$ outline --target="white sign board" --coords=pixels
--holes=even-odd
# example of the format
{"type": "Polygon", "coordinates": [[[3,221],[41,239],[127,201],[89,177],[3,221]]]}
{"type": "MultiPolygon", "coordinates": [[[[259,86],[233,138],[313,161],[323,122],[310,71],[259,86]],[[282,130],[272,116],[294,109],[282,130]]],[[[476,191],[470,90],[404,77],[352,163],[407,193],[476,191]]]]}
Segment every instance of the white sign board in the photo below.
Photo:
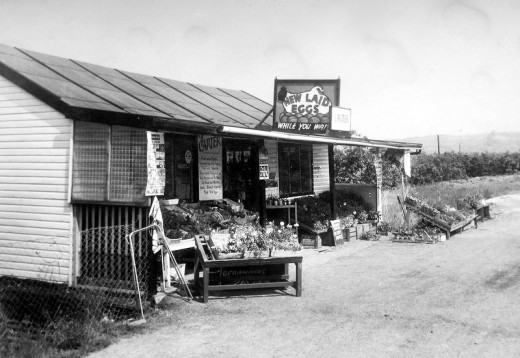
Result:
{"type": "Polygon", "coordinates": [[[351,109],[333,106],[331,109],[331,129],[341,131],[351,131],[351,109]]]}
{"type": "Polygon", "coordinates": [[[218,200],[223,198],[222,169],[222,137],[216,136],[198,136],[198,158],[199,180],[199,200],[218,200]]]}
{"type": "Polygon", "coordinates": [[[165,181],[165,150],[164,133],[153,132],[147,131],[147,183],[145,192],[145,196],[157,196],[164,195],[165,181]]]}

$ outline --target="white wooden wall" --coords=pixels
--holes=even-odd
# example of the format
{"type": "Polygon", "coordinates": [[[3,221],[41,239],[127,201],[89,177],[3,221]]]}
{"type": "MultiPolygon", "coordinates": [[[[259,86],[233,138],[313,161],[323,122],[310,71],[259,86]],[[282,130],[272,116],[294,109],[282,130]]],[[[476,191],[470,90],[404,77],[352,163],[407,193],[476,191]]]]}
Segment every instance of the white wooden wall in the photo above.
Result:
{"type": "Polygon", "coordinates": [[[329,162],[328,157],[328,144],[313,144],[313,173],[314,191],[316,195],[326,191],[330,190],[329,162]]]}
{"type": "Polygon", "coordinates": [[[40,279],[58,282],[69,282],[69,273],[71,253],[71,206],[68,202],[69,154],[72,131],[72,121],[22,89],[0,76],[0,275],[9,275],[26,278],[40,279]]]}

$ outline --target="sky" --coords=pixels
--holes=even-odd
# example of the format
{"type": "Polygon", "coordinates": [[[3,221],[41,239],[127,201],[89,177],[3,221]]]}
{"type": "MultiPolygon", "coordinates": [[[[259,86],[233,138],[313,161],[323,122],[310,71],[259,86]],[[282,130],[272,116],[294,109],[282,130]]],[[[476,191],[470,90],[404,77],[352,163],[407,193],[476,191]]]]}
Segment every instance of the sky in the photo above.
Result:
{"type": "Polygon", "coordinates": [[[129,71],[210,86],[243,90],[273,104],[275,79],[341,79],[340,106],[352,110],[352,130],[374,139],[390,139],[441,134],[459,135],[495,132],[520,132],[520,1],[516,0],[319,0],[199,0],[0,0],[0,43],[6,45],[129,71]]]}

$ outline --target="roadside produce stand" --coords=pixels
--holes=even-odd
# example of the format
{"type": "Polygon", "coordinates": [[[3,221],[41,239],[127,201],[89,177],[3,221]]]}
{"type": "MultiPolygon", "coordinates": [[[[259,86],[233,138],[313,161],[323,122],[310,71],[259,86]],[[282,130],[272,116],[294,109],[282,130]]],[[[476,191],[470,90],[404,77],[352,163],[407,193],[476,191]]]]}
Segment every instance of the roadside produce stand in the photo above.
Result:
{"type": "Polygon", "coordinates": [[[296,297],[300,297],[302,288],[302,256],[285,256],[225,259],[218,259],[214,257],[210,248],[211,244],[211,238],[199,235],[194,238],[198,254],[194,270],[194,279],[196,286],[201,287],[203,302],[207,303],[210,291],[221,291],[268,288],[279,288],[294,287],[296,291],[296,297]],[[292,263],[296,265],[296,277],[294,281],[289,280],[287,265],[292,263]],[[200,273],[202,269],[202,284],[201,282],[200,273]]]}
{"type": "Polygon", "coordinates": [[[477,226],[477,220],[479,216],[476,214],[468,214],[464,215],[457,211],[457,212],[452,213],[450,217],[445,213],[440,213],[439,211],[431,207],[427,204],[408,195],[404,202],[406,208],[420,216],[422,220],[426,221],[432,225],[439,228],[446,233],[446,239],[450,239],[451,233],[462,232],[466,226],[474,222],[476,228],[477,226]],[[445,215],[441,218],[441,214],[445,215]]]}

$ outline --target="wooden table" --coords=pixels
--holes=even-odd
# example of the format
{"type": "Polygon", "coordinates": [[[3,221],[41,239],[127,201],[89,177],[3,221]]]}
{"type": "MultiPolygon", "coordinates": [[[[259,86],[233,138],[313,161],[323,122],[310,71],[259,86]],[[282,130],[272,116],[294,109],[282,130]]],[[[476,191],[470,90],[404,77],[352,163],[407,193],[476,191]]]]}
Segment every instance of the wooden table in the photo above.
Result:
{"type": "Polygon", "coordinates": [[[195,284],[202,289],[203,302],[207,304],[209,293],[213,291],[242,290],[247,289],[294,287],[296,291],[296,297],[300,297],[302,290],[302,263],[303,257],[299,256],[291,256],[271,257],[248,259],[210,259],[206,253],[207,245],[199,235],[195,239],[198,255],[195,265],[194,272],[194,276],[195,284]],[[237,268],[237,272],[244,268],[242,274],[233,277],[236,281],[228,284],[221,282],[214,283],[210,282],[210,268],[224,269],[229,268],[237,268]],[[257,269],[262,270],[272,266],[286,265],[291,263],[295,264],[296,268],[296,276],[295,281],[290,281],[287,271],[283,274],[263,275],[256,274],[257,269]],[[201,286],[199,274],[202,269],[202,284],[201,286]]]}
{"type": "Polygon", "coordinates": [[[296,223],[298,222],[297,213],[297,203],[293,203],[295,204],[283,205],[266,205],[266,210],[273,210],[286,209],[287,211],[287,220],[286,225],[291,224],[292,222],[296,223]],[[294,211],[294,221],[291,220],[291,209],[295,210],[294,211]]]}

